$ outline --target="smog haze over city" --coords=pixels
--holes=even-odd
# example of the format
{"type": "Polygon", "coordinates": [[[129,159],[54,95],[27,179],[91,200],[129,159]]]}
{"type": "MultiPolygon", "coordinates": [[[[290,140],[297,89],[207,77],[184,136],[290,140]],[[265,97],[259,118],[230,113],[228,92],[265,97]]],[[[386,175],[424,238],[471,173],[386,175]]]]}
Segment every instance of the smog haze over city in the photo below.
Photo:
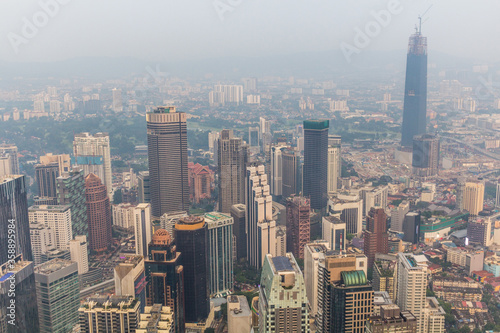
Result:
{"type": "Polygon", "coordinates": [[[335,332],[467,333],[500,332],[500,46],[498,42],[500,1],[362,0],[351,1],[247,0],[165,1],[99,0],[3,0],[0,6],[0,306],[0,333],[7,332],[110,332],[114,330],[140,333],[189,332],[335,332]]]}

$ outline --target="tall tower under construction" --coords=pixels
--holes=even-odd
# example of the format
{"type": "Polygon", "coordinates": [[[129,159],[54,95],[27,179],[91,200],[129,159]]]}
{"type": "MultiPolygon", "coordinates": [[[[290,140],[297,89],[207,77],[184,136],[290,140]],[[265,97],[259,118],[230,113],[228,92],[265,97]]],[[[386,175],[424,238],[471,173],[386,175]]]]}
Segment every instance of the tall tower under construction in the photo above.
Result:
{"type": "Polygon", "coordinates": [[[413,145],[413,136],[426,133],[426,119],[427,97],[427,38],[422,36],[421,31],[421,23],[415,33],[410,36],[407,58],[405,89],[401,146],[411,148],[413,145]]]}

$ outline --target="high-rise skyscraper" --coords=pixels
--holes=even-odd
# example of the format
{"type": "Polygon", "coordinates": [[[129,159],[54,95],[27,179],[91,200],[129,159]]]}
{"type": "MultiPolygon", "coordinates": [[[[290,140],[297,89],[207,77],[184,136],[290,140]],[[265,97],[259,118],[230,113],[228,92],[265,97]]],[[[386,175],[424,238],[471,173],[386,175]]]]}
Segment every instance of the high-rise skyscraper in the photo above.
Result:
{"type": "Polygon", "coordinates": [[[405,200],[404,200],[396,207],[391,211],[391,224],[390,229],[394,231],[402,232],[403,230],[403,222],[406,215],[409,212],[410,208],[410,202],[405,200]]]}
{"type": "Polygon", "coordinates": [[[53,230],[47,226],[41,221],[37,223],[30,222],[30,231],[31,247],[33,257],[33,261],[34,265],[39,265],[41,262],[41,255],[46,252],[50,250],[55,248],[54,244],[55,242],[55,234],[53,230]]]}
{"type": "Polygon", "coordinates": [[[414,136],[426,133],[427,94],[427,38],[422,36],[420,28],[410,37],[407,58],[405,89],[401,145],[405,147],[412,147],[414,136]]]}
{"type": "Polygon", "coordinates": [[[426,306],[427,270],[427,263],[424,256],[416,256],[410,253],[398,253],[397,260],[398,260],[397,273],[397,283],[396,302],[402,311],[409,311],[417,318],[418,328],[417,333],[425,333],[424,326],[424,310],[426,306]]]}
{"type": "Polygon", "coordinates": [[[89,268],[88,261],[88,248],[87,237],[84,235],[75,236],[75,239],[71,240],[69,245],[71,258],[72,261],[77,262],[78,268],[78,274],[80,275],[88,272],[89,268]]]}
{"type": "Polygon", "coordinates": [[[91,250],[98,252],[102,252],[107,250],[111,243],[111,232],[112,224],[109,198],[107,194],[106,187],[97,176],[93,174],[89,174],[85,179],[85,190],[88,220],[89,246],[91,250]]]}
{"type": "Polygon", "coordinates": [[[278,144],[271,146],[271,158],[270,175],[271,177],[270,182],[271,194],[276,197],[280,196],[282,195],[283,179],[283,172],[282,153],[287,147],[286,143],[278,143],[278,144]]]}
{"type": "Polygon", "coordinates": [[[57,200],[56,199],[57,195],[56,180],[59,175],[59,167],[57,163],[52,163],[48,164],[39,164],[35,166],[35,177],[37,182],[38,188],[38,192],[40,197],[46,197],[53,198],[55,205],[57,200]]]}
{"type": "Polygon", "coordinates": [[[2,264],[8,261],[10,256],[22,254],[24,260],[29,261],[33,260],[30,238],[28,209],[27,196],[26,180],[25,176],[17,175],[0,177],[0,263],[2,264]],[[8,240],[12,238],[12,233],[11,229],[15,230],[14,254],[12,251],[12,241],[8,240]]]}
{"type": "Polygon", "coordinates": [[[259,131],[259,127],[249,127],[249,143],[248,141],[249,149],[254,153],[259,153],[260,151],[260,146],[259,131]]]}
{"type": "Polygon", "coordinates": [[[329,120],[306,120],[304,123],[304,154],[303,177],[303,193],[305,197],[309,197],[312,209],[320,210],[326,207],[328,197],[327,193],[328,189],[328,138],[329,120]]]}
{"type": "Polygon", "coordinates": [[[233,286],[233,218],[228,215],[216,212],[213,212],[204,214],[206,224],[207,222],[209,251],[207,253],[209,264],[209,289],[210,295],[225,294],[232,290],[233,286]]]}
{"type": "Polygon", "coordinates": [[[276,221],[273,220],[272,209],[272,199],[265,169],[263,165],[247,167],[247,173],[245,191],[246,213],[247,253],[247,259],[250,265],[256,268],[262,267],[265,255],[269,253],[275,256],[276,248],[276,221]]]}
{"type": "Polygon", "coordinates": [[[282,151],[282,197],[287,198],[294,194],[299,194],[301,190],[302,181],[301,177],[300,168],[300,156],[299,152],[289,148],[282,151]]]}
{"type": "Polygon", "coordinates": [[[222,130],[218,142],[218,165],[219,187],[219,211],[225,213],[229,213],[233,204],[245,203],[245,182],[246,166],[248,162],[248,156],[247,147],[241,138],[233,137],[233,130],[222,130]]]}
{"type": "Polygon", "coordinates": [[[147,127],[149,171],[150,181],[150,188],[152,215],[159,218],[165,213],[176,211],[183,211],[188,210],[189,206],[188,158],[187,155],[187,117],[185,113],[181,112],[177,112],[174,106],[168,107],[159,107],[152,112],[146,113],[147,127]]]}
{"type": "Polygon", "coordinates": [[[346,249],[346,223],[342,221],[342,220],[335,216],[327,216],[322,218],[322,239],[327,241],[331,250],[338,251],[342,251],[346,249]]]}
{"type": "Polygon", "coordinates": [[[138,177],[137,176],[138,184],[138,191],[139,203],[149,203],[151,202],[150,191],[150,182],[149,171],[140,171],[138,177]]]}
{"type": "Polygon", "coordinates": [[[70,332],[78,322],[78,309],[80,304],[79,297],[79,287],[77,263],[68,260],[60,259],[54,259],[37,266],[35,269],[36,293],[38,305],[40,328],[40,333],[65,332],[70,332]]]}
{"type": "Polygon", "coordinates": [[[309,332],[309,321],[308,304],[304,282],[302,273],[292,253],[287,253],[286,256],[280,256],[274,257],[268,253],[265,257],[261,277],[259,289],[259,332],[309,332]]]}
{"type": "Polygon", "coordinates": [[[363,270],[358,271],[343,271],[341,274],[341,280],[331,285],[331,305],[332,313],[330,321],[330,332],[357,332],[364,333],[366,321],[373,313],[373,289],[367,279],[363,270]]]}
{"type": "Polygon", "coordinates": [[[40,164],[45,165],[55,163],[58,165],[59,171],[59,175],[61,175],[65,172],[69,172],[70,170],[71,164],[71,160],[70,155],[66,154],[54,155],[51,153],[47,153],[46,155],[42,156],[40,156],[40,164]]]}
{"type": "Polygon", "coordinates": [[[5,157],[8,153],[10,165],[10,173],[8,174],[13,174],[15,175],[20,174],[19,162],[18,157],[18,147],[12,144],[0,144],[0,156],[4,155],[5,157]]]}
{"type": "Polygon", "coordinates": [[[367,257],[363,254],[357,254],[334,251],[330,252],[320,248],[314,247],[322,252],[318,256],[317,274],[313,271],[316,269],[315,265],[308,265],[304,267],[307,269],[306,275],[317,276],[317,280],[308,279],[313,283],[313,291],[315,287],[314,283],[317,283],[317,295],[310,300],[317,302],[317,310],[316,319],[318,331],[324,333],[337,331],[331,329],[335,314],[339,309],[335,307],[334,292],[333,288],[337,285],[341,285],[342,275],[345,272],[352,272],[361,271],[354,276],[361,277],[361,273],[366,277],[367,267],[367,257]],[[311,275],[310,267],[313,270],[311,275]]]}
{"type": "Polygon", "coordinates": [[[74,160],[72,164],[82,166],[84,173],[84,177],[91,173],[96,174],[101,179],[107,190],[108,196],[111,196],[112,192],[112,178],[109,135],[106,133],[98,133],[94,135],[90,135],[89,133],[81,133],[74,136],[73,146],[74,160]]]}
{"type": "Polygon", "coordinates": [[[389,249],[388,248],[388,237],[386,225],[387,221],[387,216],[384,209],[381,208],[377,209],[372,208],[368,214],[366,219],[367,223],[367,228],[364,232],[364,252],[368,259],[368,268],[372,268],[375,260],[375,254],[378,253],[387,254],[389,249]]]}
{"type": "Polygon", "coordinates": [[[351,196],[340,199],[341,198],[334,198],[329,201],[329,206],[328,210],[330,215],[336,216],[346,223],[346,229],[347,233],[353,234],[359,237],[362,235],[363,219],[363,200],[360,200],[358,196],[351,196]]]}
{"type": "Polygon", "coordinates": [[[494,224],[492,227],[492,222],[489,218],[485,218],[473,216],[469,218],[467,226],[467,236],[469,240],[469,243],[474,244],[478,244],[485,247],[490,245],[492,236],[491,230],[494,228],[494,224]]]}
{"type": "Polygon", "coordinates": [[[287,234],[286,238],[287,242],[287,251],[293,253],[294,257],[304,259],[304,247],[310,240],[310,204],[308,199],[303,197],[296,197],[294,196],[287,199],[286,213],[287,217],[287,221],[286,230],[287,234]]]}
{"type": "Polygon", "coordinates": [[[0,266],[0,332],[40,332],[38,314],[36,295],[36,286],[33,262],[23,260],[21,253],[0,266]],[[13,289],[16,293],[11,293],[13,289]]]}
{"type": "Polygon", "coordinates": [[[39,206],[34,205],[29,208],[29,219],[30,223],[39,224],[43,224],[47,227],[53,230],[55,238],[52,245],[59,249],[69,249],[69,243],[73,238],[71,222],[71,213],[70,206],[64,205],[47,206],[43,205],[39,206]]]}
{"type": "Polygon", "coordinates": [[[123,111],[122,92],[122,90],[121,89],[113,88],[112,91],[112,110],[116,112],[120,112],[123,111]]]}
{"type": "Polygon", "coordinates": [[[64,173],[58,177],[56,181],[57,187],[57,200],[59,205],[69,205],[71,210],[72,232],[74,236],[81,235],[88,236],[88,219],[85,192],[85,182],[82,170],[74,169],[70,172],[64,173]]]}
{"type": "Polygon", "coordinates": [[[330,135],[328,138],[328,194],[331,195],[338,191],[338,180],[341,176],[341,137],[336,135],[330,135]]]}
{"type": "Polygon", "coordinates": [[[114,267],[115,294],[118,296],[134,296],[140,303],[141,310],[144,310],[146,303],[146,291],[147,281],[145,271],[145,263],[143,255],[128,255],[118,261],[118,265],[114,267]]]}
{"type": "Polygon", "coordinates": [[[96,295],[86,299],[76,311],[79,321],[81,332],[95,332],[94,328],[103,328],[104,331],[112,331],[109,327],[113,327],[113,332],[135,332],[140,319],[140,303],[131,296],[102,296],[96,295]]]}
{"type": "Polygon", "coordinates": [[[242,258],[247,258],[247,246],[246,223],[246,206],[243,204],[236,204],[231,207],[231,215],[234,221],[233,228],[233,232],[235,237],[236,245],[236,259],[238,260],[242,258]]]}
{"type": "Polygon", "coordinates": [[[428,177],[437,175],[439,170],[439,151],[440,147],[439,136],[428,134],[414,136],[413,143],[413,154],[412,160],[413,174],[419,177],[428,177]]]}
{"type": "Polygon", "coordinates": [[[403,226],[404,237],[403,238],[404,241],[409,242],[416,245],[419,241],[420,233],[420,227],[421,217],[420,212],[410,212],[406,214],[404,219],[403,226]]]}
{"type": "Polygon", "coordinates": [[[184,269],[184,286],[185,308],[185,321],[189,323],[202,322],[206,320],[209,314],[210,307],[209,296],[209,272],[208,247],[209,243],[207,225],[204,218],[200,216],[189,216],[180,219],[175,226],[175,240],[177,248],[182,254],[182,261],[184,269]]]}
{"type": "Polygon", "coordinates": [[[147,305],[160,304],[164,306],[168,306],[174,311],[175,319],[175,333],[180,333],[184,332],[185,319],[184,276],[184,267],[180,264],[181,258],[181,253],[177,249],[169,233],[163,229],[158,229],[152,237],[152,241],[149,245],[149,259],[145,260],[145,264],[147,283],[147,305]]]}
{"type": "Polygon", "coordinates": [[[462,210],[466,210],[472,215],[477,215],[483,210],[484,198],[484,183],[480,181],[467,181],[467,182],[459,184],[457,196],[457,206],[462,210]]]}
{"type": "Polygon", "coordinates": [[[151,241],[152,236],[151,213],[150,204],[143,203],[137,205],[133,210],[133,217],[136,247],[136,254],[148,258],[148,246],[151,241]]]}

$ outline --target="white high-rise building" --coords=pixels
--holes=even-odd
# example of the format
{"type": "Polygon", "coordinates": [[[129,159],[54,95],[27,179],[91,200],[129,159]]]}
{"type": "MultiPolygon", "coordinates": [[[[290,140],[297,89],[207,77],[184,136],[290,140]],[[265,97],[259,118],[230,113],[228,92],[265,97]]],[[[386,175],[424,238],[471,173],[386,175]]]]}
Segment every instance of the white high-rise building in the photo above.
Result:
{"type": "Polygon", "coordinates": [[[69,246],[70,250],[71,260],[77,262],[78,266],[78,274],[80,275],[88,272],[89,268],[88,261],[88,248],[87,237],[84,235],[75,236],[75,239],[70,241],[70,245],[69,246]]]}
{"type": "Polygon", "coordinates": [[[98,133],[94,135],[93,135],[86,132],[74,135],[73,148],[73,152],[75,160],[73,164],[83,167],[84,177],[86,177],[90,172],[96,174],[107,188],[108,196],[111,196],[113,192],[112,187],[112,176],[110,150],[110,141],[109,134],[105,133],[98,133]]]}
{"type": "Polygon", "coordinates": [[[247,167],[247,174],[245,188],[246,218],[247,248],[247,258],[250,265],[256,268],[261,268],[266,254],[276,255],[276,223],[273,219],[272,210],[272,199],[264,165],[247,167]]]}
{"type": "Polygon", "coordinates": [[[335,216],[327,216],[322,218],[322,239],[327,241],[331,250],[342,251],[346,249],[346,223],[341,220],[335,216]]]}
{"type": "Polygon", "coordinates": [[[39,265],[41,262],[41,254],[46,252],[49,250],[54,249],[55,238],[55,234],[53,230],[41,222],[30,222],[30,236],[31,244],[33,259],[35,265],[39,265]]]}
{"type": "Polygon", "coordinates": [[[330,135],[328,141],[328,194],[331,195],[337,192],[338,188],[338,180],[341,176],[341,137],[339,136],[330,135]]]}
{"type": "Polygon", "coordinates": [[[118,112],[119,112],[123,111],[122,92],[122,90],[120,89],[115,88],[113,89],[112,90],[112,99],[113,97],[112,106],[113,111],[118,112]]]}
{"type": "Polygon", "coordinates": [[[150,204],[146,203],[141,203],[136,206],[133,210],[133,216],[135,236],[136,248],[136,254],[141,255],[146,258],[148,257],[148,246],[152,239],[151,211],[150,204]]]}
{"type": "Polygon", "coordinates": [[[136,206],[132,204],[128,203],[121,203],[116,205],[112,205],[113,224],[123,228],[127,228],[134,227],[135,229],[134,214],[134,210],[136,206]]]}
{"type": "Polygon", "coordinates": [[[49,104],[49,112],[52,114],[59,114],[61,111],[61,102],[58,100],[51,100],[49,104]]]}
{"type": "Polygon", "coordinates": [[[37,206],[36,205],[30,207],[28,211],[29,219],[30,223],[43,224],[54,231],[55,237],[53,244],[57,249],[66,250],[69,248],[69,242],[73,239],[71,219],[71,210],[69,205],[41,205],[37,206]]]}
{"type": "Polygon", "coordinates": [[[280,143],[271,147],[271,170],[270,174],[271,178],[270,182],[271,190],[271,195],[278,196],[282,195],[283,176],[283,172],[282,153],[288,146],[284,143],[280,143]]]}
{"type": "Polygon", "coordinates": [[[424,310],[426,306],[427,270],[427,259],[422,255],[414,255],[410,253],[398,253],[397,282],[396,302],[402,311],[409,311],[417,318],[418,324],[417,333],[427,333],[425,330],[424,310]]]}
{"type": "Polygon", "coordinates": [[[380,186],[376,187],[369,186],[359,189],[360,196],[363,200],[364,204],[363,211],[363,216],[367,215],[371,208],[381,208],[386,209],[387,205],[388,192],[389,188],[388,186],[380,186]]]}
{"type": "Polygon", "coordinates": [[[75,108],[75,104],[72,97],[67,93],[66,93],[64,97],[63,105],[64,109],[64,111],[73,111],[75,108]]]}
{"type": "Polygon", "coordinates": [[[315,316],[318,310],[318,292],[319,266],[320,260],[329,249],[329,245],[327,241],[322,240],[318,240],[308,244],[307,243],[304,249],[304,279],[306,290],[307,297],[309,301],[310,309],[310,315],[315,316]]]}
{"type": "Polygon", "coordinates": [[[434,297],[427,297],[424,311],[424,324],[423,333],[438,333],[445,332],[445,312],[443,308],[439,304],[438,300],[434,297]]]}
{"type": "Polygon", "coordinates": [[[333,198],[328,201],[328,211],[331,216],[336,216],[346,223],[346,229],[347,233],[353,234],[360,237],[362,233],[363,213],[363,200],[360,200],[358,196],[354,195],[355,196],[340,196],[337,198],[333,198]]]}
{"type": "Polygon", "coordinates": [[[222,106],[227,103],[239,105],[239,104],[243,103],[243,85],[215,85],[213,90],[209,94],[209,102],[211,106],[222,105],[222,106]]]}
{"type": "Polygon", "coordinates": [[[406,215],[409,212],[410,208],[410,203],[407,201],[403,201],[395,208],[391,211],[391,227],[390,229],[394,231],[403,232],[403,222],[406,215]]]}

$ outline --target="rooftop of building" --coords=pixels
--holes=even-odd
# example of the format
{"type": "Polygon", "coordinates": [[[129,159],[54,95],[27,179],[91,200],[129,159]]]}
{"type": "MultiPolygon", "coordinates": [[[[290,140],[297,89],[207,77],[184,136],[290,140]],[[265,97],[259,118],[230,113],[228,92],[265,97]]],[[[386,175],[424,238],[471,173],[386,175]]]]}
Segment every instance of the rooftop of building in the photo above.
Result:
{"type": "Polygon", "coordinates": [[[21,177],[25,177],[22,175],[2,175],[4,176],[0,176],[0,184],[4,183],[17,179],[21,177]]]}
{"type": "Polygon", "coordinates": [[[105,295],[104,296],[98,295],[94,295],[96,296],[89,297],[81,306],[80,310],[93,310],[97,309],[108,310],[114,309],[115,310],[125,310],[134,308],[139,301],[132,296],[119,296],[113,295],[109,296],[105,295]]]}
{"type": "Polygon", "coordinates": [[[74,264],[75,264],[75,262],[68,260],[57,258],[41,264],[35,267],[35,269],[34,269],[36,273],[45,275],[49,275],[62,269],[70,266],[74,264]]]}
{"type": "Polygon", "coordinates": [[[144,313],[140,314],[140,321],[138,324],[138,331],[141,332],[144,330],[146,332],[153,332],[157,329],[162,332],[165,330],[165,332],[169,332],[174,322],[173,312],[171,308],[167,306],[163,306],[160,304],[155,304],[152,306],[145,306],[144,313]]]}
{"type": "Polygon", "coordinates": [[[205,222],[209,223],[212,222],[216,222],[223,221],[228,219],[232,219],[232,217],[230,215],[218,212],[208,212],[210,213],[206,213],[202,216],[204,216],[205,222]]]}
{"type": "Polygon", "coordinates": [[[303,126],[305,130],[319,130],[328,129],[329,127],[329,120],[306,120],[303,122],[303,126]]]}
{"type": "Polygon", "coordinates": [[[58,212],[64,212],[72,208],[71,207],[70,205],[32,205],[34,206],[30,206],[28,210],[31,211],[39,211],[58,212]]]}
{"type": "Polygon", "coordinates": [[[334,216],[327,216],[323,217],[324,220],[329,222],[333,224],[344,224],[346,223],[339,218],[340,217],[334,216]]]}
{"type": "Polygon", "coordinates": [[[228,307],[228,311],[230,311],[232,316],[237,317],[245,317],[250,315],[251,313],[249,305],[246,296],[240,295],[231,295],[227,297],[228,307]]]}
{"type": "Polygon", "coordinates": [[[131,265],[135,266],[141,262],[142,260],[143,262],[143,256],[139,255],[126,255],[119,257],[119,258],[117,262],[118,265],[131,265]]]}
{"type": "Polygon", "coordinates": [[[373,303],[375,306],[378,305],[391,304],[393,303],[388,292],[386,291],[374,291],[374,298],[373,303]]]}
{"type": "Polygon", "coordinates": [[[4,282],[8,279],[13,276],[18,272],[22,270],[29,265],[33,263],[30,261],[20,260],[22,259],[22,255],[18,255],[14,260],[13,262],[7,262],[0,266],[0,283],[4,282]]]}
{"type": "Polygon", "coordinates": [[[344,286],[348,287],[355,286],[360,286],[367,285],[368,283],[365,273],[361,270],[357,271],[345,271],[341,272],[341,278],[342,278],[341,282],[344,286]]]}

